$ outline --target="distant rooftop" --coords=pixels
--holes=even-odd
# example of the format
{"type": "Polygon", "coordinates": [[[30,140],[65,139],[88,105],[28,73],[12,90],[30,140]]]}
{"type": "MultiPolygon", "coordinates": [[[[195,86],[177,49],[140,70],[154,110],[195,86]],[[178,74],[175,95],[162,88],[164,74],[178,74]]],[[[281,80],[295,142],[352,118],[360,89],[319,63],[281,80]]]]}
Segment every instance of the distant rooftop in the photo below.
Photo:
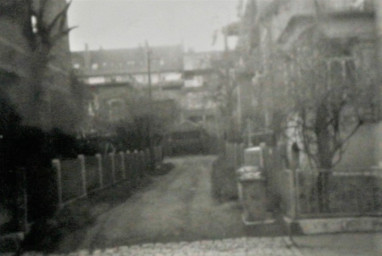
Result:
{"type": "MultiPolygon", "coordinates": [[[[147,72],[147,53],[145,47],[139,47],[135,48],[106,50],[100,49],[101,50],[82,51],[72,52],[72,61],[74,69],[78,69],[80,73],[87,75],[101,75],[125,73],[129,74],[142,73],[147,72]]],[[[183,71],[183,50],[181,45],[176,45],[174,46],[169,46],[151,47],[151,68],[153,72],[178,71],[183,71]]]]}

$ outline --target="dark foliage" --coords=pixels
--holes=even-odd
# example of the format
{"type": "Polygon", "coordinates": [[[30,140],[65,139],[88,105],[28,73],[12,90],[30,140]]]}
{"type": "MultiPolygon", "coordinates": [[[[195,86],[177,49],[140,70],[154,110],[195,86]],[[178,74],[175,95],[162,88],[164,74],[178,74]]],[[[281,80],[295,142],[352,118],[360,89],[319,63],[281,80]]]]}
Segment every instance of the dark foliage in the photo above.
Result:
{"type": "Polygon", "coordinates": [[[230,162],[225,159],[223,155],[220,155],[213,163],[211,177],[212,194],[215,199],[222,202],[237,199],[238,196],[236,180],[236,176],[234,168],[230,162]]]}
{"type": "Polygon", "coordinates": [[[116,137],[114,140],[116,144],[117,148],[121,149],[130,150],[142,150],[149,147],[149,123],[151,120],[152,139],[152,143],[154,146],[160,144],[163,138],[163,133],[161,132],[164,128],[163,129],[161,121],[158,117],[151,115],[141,115],[139,116],[135,116],[132,122],[122,122],[116,126],[115,130],[116,132],[116,137]]]}
{"type": "Polygon", "coordinates": [[[2,206],[10,211],[15,222],[9,223],[4,227],[9,230],[13,230],[21,228],[19,222],[20,203],[19,201],[23,196],[24,189],[26,189],[28,201],[28,217],[29,221],[47,217],[52,215],[55,209],[56,195],[56,178],[50,167],[52,158],[73,158],[83,149],[73,135],[66,134],[57,129],[47,132],[35,127],[30,127],[22,125],[21,120],[12,106],[4,96],[0,100],[0,133],[2,137],[0,141],[0,199],[2,206]]]}

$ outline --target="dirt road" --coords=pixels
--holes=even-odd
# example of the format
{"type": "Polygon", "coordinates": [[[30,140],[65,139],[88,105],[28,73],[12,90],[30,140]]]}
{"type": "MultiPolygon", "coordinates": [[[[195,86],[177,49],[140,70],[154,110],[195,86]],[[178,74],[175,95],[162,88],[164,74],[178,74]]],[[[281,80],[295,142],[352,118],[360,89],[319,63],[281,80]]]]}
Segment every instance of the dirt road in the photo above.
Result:
{"type": "Polygon", "coordinates": [[[241,221],[240,215],[241,211],[237,202],[219,203],[212,198],[210,177],[214,156],[191,156],[193,157],[173,158],[169,160],[176,166],[169,174],[154,178],[154,182],[150,186],[134,195],[121,205],[99,216],[95,224],[87,230],[79,249],[84,248],[88,249],[101,248],[143,243],[166,242],[185,241],[236,237],[249,235],[241,221]]]}

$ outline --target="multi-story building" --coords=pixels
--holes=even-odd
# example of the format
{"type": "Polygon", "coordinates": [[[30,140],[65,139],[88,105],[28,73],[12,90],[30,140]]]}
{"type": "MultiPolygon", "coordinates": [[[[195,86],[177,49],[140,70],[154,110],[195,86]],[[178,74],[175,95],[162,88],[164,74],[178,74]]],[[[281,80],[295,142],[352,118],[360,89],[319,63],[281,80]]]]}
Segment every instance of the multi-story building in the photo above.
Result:
{"type": "MultiPolygon", "coordinates": [[[[374,1],[370,0],[341,0],[335,1],[325,0],[321,1],[307,0],[275,0],[271,1],[255,0],[243,1],[241,15],[242,23],[239,36],[238,50],[242,52],[241,60],[243,64],[240,71],[251,75],[248,79],[255,91],[257,110],[263,117],[263,124],[266,128],[275,129],[275,118],[274,105],[283,103],[273,101],[279,92],[296,83],[289,74],[297,69],[292,59],[299,59],[299,65],[306,62],[309,66],[309,60],[303,57],[317,52],[316,58],[322,58],[326,65],[328,74],[333,77],[333,81],[344,81],[357,76],[358,86],[369,86],[370,94],[378,94],[380,89],[376,85],[376,76],[375,61],[376,45],[374,1]],[[324,40],[336,46],[336,52],[325,56],[316,48],[318,40],[324,40]]],[[[340,166],[370,166],[378,163],[377,150],[379,146],[374,143],[379,129],[374,120],[378,120],[378,97],[370,97],[370,102],[376,107],[370,112],[362,114],[367,124],[362,126],[350,140],[346,153],[343,157],[340,166]],[[363,152],[359,152],[359,147],[364,148],[363,152]]],[[[290,140],[291,145],[296,141],[290,140]]]]}
{"type": "Polygon", "coordinates": [[[218,129],[220,115],[217,102],[214,96],[216,93],[219,83],[216,63],[222,60],[223,56],[223,52],[198,52],[198,53],[190,51],[185,53],[183,58],[184,64],[184,70],[183,74],[185,83],[184,86],[184,101],[183,99],[182,107],[187,110],[183,114],[183,118],[201,124],[211,133],[218,134],[222,132],[218,129]]]}
{"type": "Polygon", "coordinates": [[[79,80],[83,83],[90,89],[91,99],[88,106],[88,112],[91,117],[91,125],[90,129],[100,121],[109,123],[118,122],[122,120],[129,120],[132,114],[129,105],[134,104],[138,97],[148,98],[150,89],[153,101],[158,105],[160,100],[165,106],[171,100],[177,97],[178,92],[183,86],[182,72],[183,68],[182,59],[182,47],[178,45],[174,46],[154,47],[149,49],[142,47],[126,49],[101,50],[87,50],[72,53],[72,64],[79,80]],[[149,74],[150,72],[151,86],[149,89],[149,74]]]}
{"type": "Polygon", "coordinates": [[[73,66],[80,80],[90,88],[94,98],[89,105],[89,113],[94,116],[98,116],[105,120],[114,121],[128,118],[129,110],[126,104],[130,97],[149,96],[148,61],[150,61],[151,91],[153,102],[166,104],[170,101],[179,106],[180,112],[178,121],[189,120],[202,124],[210,130],[216,114],[216,107],[211,95],[216,84],[216,76],[213,69],[212,62],[222,57],[220,53],[184,53],[181,45],[172,46],[150,47],[149,52],[147,48],[141,47],[129,49],[107,50],[102,49],[94,51],[86,50],[72,53],[73,66]]]}
{"type": "MultiPolygon", "coordinates": [[[[147,49],[144,47],[138,47],[138,48],[106,50],[87,50],[72,53],[73,67],[83,82],[90,85],[94,85],[107,83],[111,81],[119,82],[130,81],[133,79],[136,84],[148,85],[148,64],[147,49]]],[[[179,44],[175,46],[155,47],[150,48],[151,81],[154,89],[161,86],[165,87],[174,85],[181,86],[183,82],[181,78],[181,73],[183,68],[182,61],[182,48],[179,44]]]]}

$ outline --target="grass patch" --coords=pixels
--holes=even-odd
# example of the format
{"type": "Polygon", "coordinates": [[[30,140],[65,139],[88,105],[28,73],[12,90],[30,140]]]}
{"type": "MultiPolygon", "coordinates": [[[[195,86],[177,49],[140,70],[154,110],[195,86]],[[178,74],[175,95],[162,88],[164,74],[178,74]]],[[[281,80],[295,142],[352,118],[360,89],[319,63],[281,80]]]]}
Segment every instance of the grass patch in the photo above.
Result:
{"type": "Polygon", "coordinates": [[[213,162],[212,169],[211,183],[212,185],[212,193],[214,197],[218,200],[222,202],[237,199],[238,197],[236,178],[235,171],[233,165],[222,156],[220,156],[213,162]]]}

